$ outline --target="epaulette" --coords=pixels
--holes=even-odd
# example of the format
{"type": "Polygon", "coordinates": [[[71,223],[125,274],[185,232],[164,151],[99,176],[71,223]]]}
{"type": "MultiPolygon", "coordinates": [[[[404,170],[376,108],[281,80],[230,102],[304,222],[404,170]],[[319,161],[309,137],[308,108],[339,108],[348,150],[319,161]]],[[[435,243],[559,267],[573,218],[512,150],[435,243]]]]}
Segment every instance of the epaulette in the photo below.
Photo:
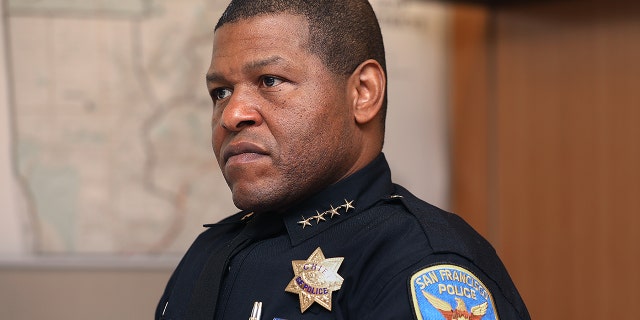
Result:
{"type": "Polygon", "coordinates": [[[461,256],[470,261],[477,267],[484,272],[487,277],[499,285],[500,290],[506,299],[512,303],[519,300],[519,296],[507,271],[491,244],[479,234],[459,216],[445,211],[421,200],[399,185],[396,185],[396,194],[402,196],[400,200],[410,213],[414,215],[420,223],[423,230],[434,253],[451,253],[461,256]]]}

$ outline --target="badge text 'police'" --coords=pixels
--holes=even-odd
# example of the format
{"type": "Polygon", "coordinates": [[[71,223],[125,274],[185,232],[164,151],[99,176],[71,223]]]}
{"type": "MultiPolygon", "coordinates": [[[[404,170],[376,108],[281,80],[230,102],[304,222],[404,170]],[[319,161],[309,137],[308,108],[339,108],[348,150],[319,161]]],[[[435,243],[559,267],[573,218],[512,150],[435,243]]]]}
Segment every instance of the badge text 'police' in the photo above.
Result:
{"type": "Polygon", "coordinates": [[[489,298],[489,293],[484,288],[480,282],[463,272],[446,269],[439,269],[441,270],[430,271],[415,279],[415,282],[422,290],[431,285],[437,285],[439,294],[447,293],[451,295],[465,297],[476,300],[478,295],[482,296],[485,300],[489,298]],[[448,284],[440,283],[448,281],[448,284]]]}

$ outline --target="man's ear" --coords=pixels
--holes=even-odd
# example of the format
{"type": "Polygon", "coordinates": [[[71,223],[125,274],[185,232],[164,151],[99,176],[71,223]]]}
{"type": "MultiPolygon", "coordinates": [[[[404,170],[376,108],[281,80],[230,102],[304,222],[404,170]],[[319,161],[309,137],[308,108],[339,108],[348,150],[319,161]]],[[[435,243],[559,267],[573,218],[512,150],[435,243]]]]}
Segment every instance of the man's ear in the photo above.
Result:
{"type": "Polygon", "coordinates": [[[352,74],[349,79],[349,89],[353,99],[352,102],[353,112],[356,123],[360,124],[364,124],[368,123],[377,116],[382,107],[386,88],[386,76],[382,67],[376,60],[370,59],[361,63],[352,74]]]}

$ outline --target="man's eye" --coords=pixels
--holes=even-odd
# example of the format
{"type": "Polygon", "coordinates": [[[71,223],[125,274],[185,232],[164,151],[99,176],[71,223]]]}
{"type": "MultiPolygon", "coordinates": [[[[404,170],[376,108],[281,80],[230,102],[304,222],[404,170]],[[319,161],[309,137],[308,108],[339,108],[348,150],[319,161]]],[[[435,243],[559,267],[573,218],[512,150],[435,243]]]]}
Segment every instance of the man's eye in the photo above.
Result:
{"type": "Polygon", "coordinates": [[[282,79],[272,76],[266,76],[262,77],[262,84],[266,87],[273,87],[278,85],[282,83],[283,81],[282,79]]]}
{"type": "Polygon", "coordinates": [[[232,90],[228,88],[219,88],[212,90],[211,95],[212,97],[215,101],[222,100],[229,97],[232,93],[232,90]]]}

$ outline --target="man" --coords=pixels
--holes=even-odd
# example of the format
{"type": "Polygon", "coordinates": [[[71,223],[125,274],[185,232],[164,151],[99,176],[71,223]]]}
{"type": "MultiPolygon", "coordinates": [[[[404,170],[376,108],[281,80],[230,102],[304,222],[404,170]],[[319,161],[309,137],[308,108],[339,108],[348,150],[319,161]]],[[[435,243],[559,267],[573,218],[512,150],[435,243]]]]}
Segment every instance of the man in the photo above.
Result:
{"type": "Polygon", "coordinates": [[[209,227],[193,244],[173,274],[156,311],[156,319],[248,319],[301,319],[529,319],[527,310],[502,264],[489,244],[459,218],[422,202],[400,186],[392,184],[389,168],[382,153],[386,104],[386,75],[383,43],[376,17],[367,0],[238,0],[231,2],[215,28],[212,61],[206,77],[208,88],[213,101],[212,136],[214,153],[232,193],[234,202],[243,211],[209,227]]]}

